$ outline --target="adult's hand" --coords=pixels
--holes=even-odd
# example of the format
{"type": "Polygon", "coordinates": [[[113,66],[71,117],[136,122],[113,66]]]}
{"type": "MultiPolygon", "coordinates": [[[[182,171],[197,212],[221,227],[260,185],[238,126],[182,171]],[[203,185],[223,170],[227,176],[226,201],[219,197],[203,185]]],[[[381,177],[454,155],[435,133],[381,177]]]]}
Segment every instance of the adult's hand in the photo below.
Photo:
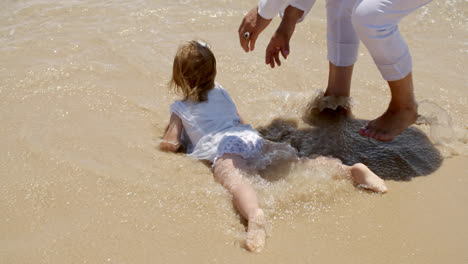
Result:
{"type": "Polygon", "coordinates": [[[288,6],[285,10],[282,20],[278,28],[272,37],[266,49],[265,63],[270,65],[273,69],[275,66],[275,62],[279,67],[281,64],[279,56],[280,51],[284,59],[286,59],[290,52],[289,42],[294,32],[297,21],[302,16],[304,12],[301,10],[292,6],[288,6]]]}
{"type": "Polygon", "coordinates": [[[255,47],[255,43],[260,33],[268,26],[272,19],[266,19],[259,15],[257,11],[257,6],[248,12],[243,19],[240,26],[238,30],[240,43],[245,52],[253,51],[255,47]],[[245,37],[246,32],[248,32],[248,38],[245,37]]]}
{"type": "Polygon", "coordinates": [[[284,59],[286,59],[289,53],[290,48],[289,47],[289,43],[291,35],[288,36],[287,32],[276,31],[272,37],[266,49],[265,63],[270,65],[273,69],[275,66],[275,61],[278,66],[282,65],[279,56],[280,51],[284,59]]]}

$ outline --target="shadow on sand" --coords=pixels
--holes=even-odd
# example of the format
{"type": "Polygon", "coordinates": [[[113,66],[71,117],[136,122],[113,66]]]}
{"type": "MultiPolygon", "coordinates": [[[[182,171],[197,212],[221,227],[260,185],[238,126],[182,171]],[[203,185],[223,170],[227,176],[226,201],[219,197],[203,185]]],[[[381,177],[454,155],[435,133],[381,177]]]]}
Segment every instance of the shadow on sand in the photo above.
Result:
{"type": "Polygon", "coordinates": [[[441,166],[443,158],[424,132],[414,127],[410,127],[390,142],[381,142],[360,136],[358,130],[369,121],[353,118],[348,110],[342,107],[338,107],[334,110],[326,108],[320,110],[316,108],[310,107],[303,119],[309,126],[298,128],[298,120],[275,119],[268,126],[257,128],[263,137],[274,142],[287,142],[297,149],[300,157],[330,156],[338,159],[347,166],[360,162],[365,164],[373,171],[382,178],[388,180],[408,181],[413,177],[431,174],[441,166]]]}

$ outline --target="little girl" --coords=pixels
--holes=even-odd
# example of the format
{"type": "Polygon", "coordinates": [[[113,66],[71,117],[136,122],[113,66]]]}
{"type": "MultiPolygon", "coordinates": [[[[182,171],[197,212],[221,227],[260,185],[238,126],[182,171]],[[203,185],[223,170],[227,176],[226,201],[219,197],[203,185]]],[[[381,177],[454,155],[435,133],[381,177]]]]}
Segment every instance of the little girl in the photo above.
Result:
{"type": "MultiPolygon", "coordinates": [[[[255,173],[257,169],[262,169],[269,163],[276,162],[274,156],[293,161],[299,161],[295,150],[290,146],[284,143],[275,143],[264,139],[249,125],[242,120],[233,101],[227,91],[215,82],[216,70],[216,61],[214,55],[205,43],[198,41],[191,41],[179,47],[173,63],[173,72],[169,87],[178,94],[182,95],[184,99],[175,101],[170,107],[171,117],[160,145],[162,151],[177,152],[182,144],[186,147],[188,157],[211,161],[215,179],[221,183],[233,196],[233,204],[244,218],[248,221],[248,226],[246,238],[246,247],[251,251],[258,252],[263,248],[265,243],[264,214],[258,203],[256,192],[245,179],[248,174],[255,173]],[[280,151],[283,155],[269,155],[280,151]]],[[[387,189],[383,181],[363,164],[356,164],[351,166],[341,165],[350,175],[350,179],[354,183],[377,192],[386,192],[387,189]]]]}

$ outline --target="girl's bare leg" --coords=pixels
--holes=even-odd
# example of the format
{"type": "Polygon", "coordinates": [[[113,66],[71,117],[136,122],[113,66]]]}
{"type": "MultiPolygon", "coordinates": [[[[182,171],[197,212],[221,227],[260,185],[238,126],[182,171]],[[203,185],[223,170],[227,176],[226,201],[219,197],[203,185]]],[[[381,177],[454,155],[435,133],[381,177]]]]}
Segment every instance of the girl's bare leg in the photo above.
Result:
{"type": "Polygon", "coordinates": [[[250,184],[246,182],[243,175],[249,171],[243,158],[234,154],[224,154],[222,157],[218,158],[214,166],[214,178],[218,181],[233,195],[233,204],[239,212],[248,222],[248,228],[246,238],[246,246],[249,251],[260,252],[263,248],[265,244],[265,220],[263,211],[259,206],[257,197],[255,191],[250,184]]]}
{"type": "Polygon", "coordinates": [[[384,181],[378,176],[374,173],[365,165],[361,163],[357,163],[352,166],[348,166],[343,164],[339,161],[335,159],[326,157],[317,157],[319,158],[312,159],[304,158],[300,159],[301,163],[308,167],[311,167],[319,165],[332,167],[337,166],[342,173],[348,174],[351,181],[356,185],[363,188],[371,190],[375,192],[384,193],[388,191],[384,181]]]}
{"type": "Polygon", "coordinates": [[[355,184],[366,189],[371,190],[375,192],[384,193],[388,191],[384,181],[378,176],[374,173],[365,165],[361,163],[358,163],[351,166],[342,165],[345,169],[349,171],[351,176],[351,181],[355,184]]]}

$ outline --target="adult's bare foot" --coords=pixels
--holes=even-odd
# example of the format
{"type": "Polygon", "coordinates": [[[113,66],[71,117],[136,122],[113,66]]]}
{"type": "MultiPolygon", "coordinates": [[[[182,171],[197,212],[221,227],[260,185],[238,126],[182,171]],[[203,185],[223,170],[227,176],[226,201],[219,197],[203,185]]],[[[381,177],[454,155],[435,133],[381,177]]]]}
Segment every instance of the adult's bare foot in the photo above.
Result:
{"type": "Polygon", "coordinates": [[[391,100],[387,109],[384,114],[374,120],[370,121],[366,127],[360,129],[359,133],[362,136],[373,138],[380,141],[391,141],[396,136],[402,133],[405,129],[416,121],[417,117],[417,104],[414,98],[413,88],[412,73],[410,72],[407,76],[402,79],[388,82],[391,93],[391,100]]]}
{"type": "Polygon", "coordinates": [[[402,133],[405,129],[416,121],[418,115],[417,112],[417,104],[416,103],[406,106],[394,106],[390,105],[386,112],[382,115],[376,119],[369,122],[367,126],[360,129],[358,133],[362,136],[369,137],[381,141],[391,141],[396,136],[402,133]]]}

